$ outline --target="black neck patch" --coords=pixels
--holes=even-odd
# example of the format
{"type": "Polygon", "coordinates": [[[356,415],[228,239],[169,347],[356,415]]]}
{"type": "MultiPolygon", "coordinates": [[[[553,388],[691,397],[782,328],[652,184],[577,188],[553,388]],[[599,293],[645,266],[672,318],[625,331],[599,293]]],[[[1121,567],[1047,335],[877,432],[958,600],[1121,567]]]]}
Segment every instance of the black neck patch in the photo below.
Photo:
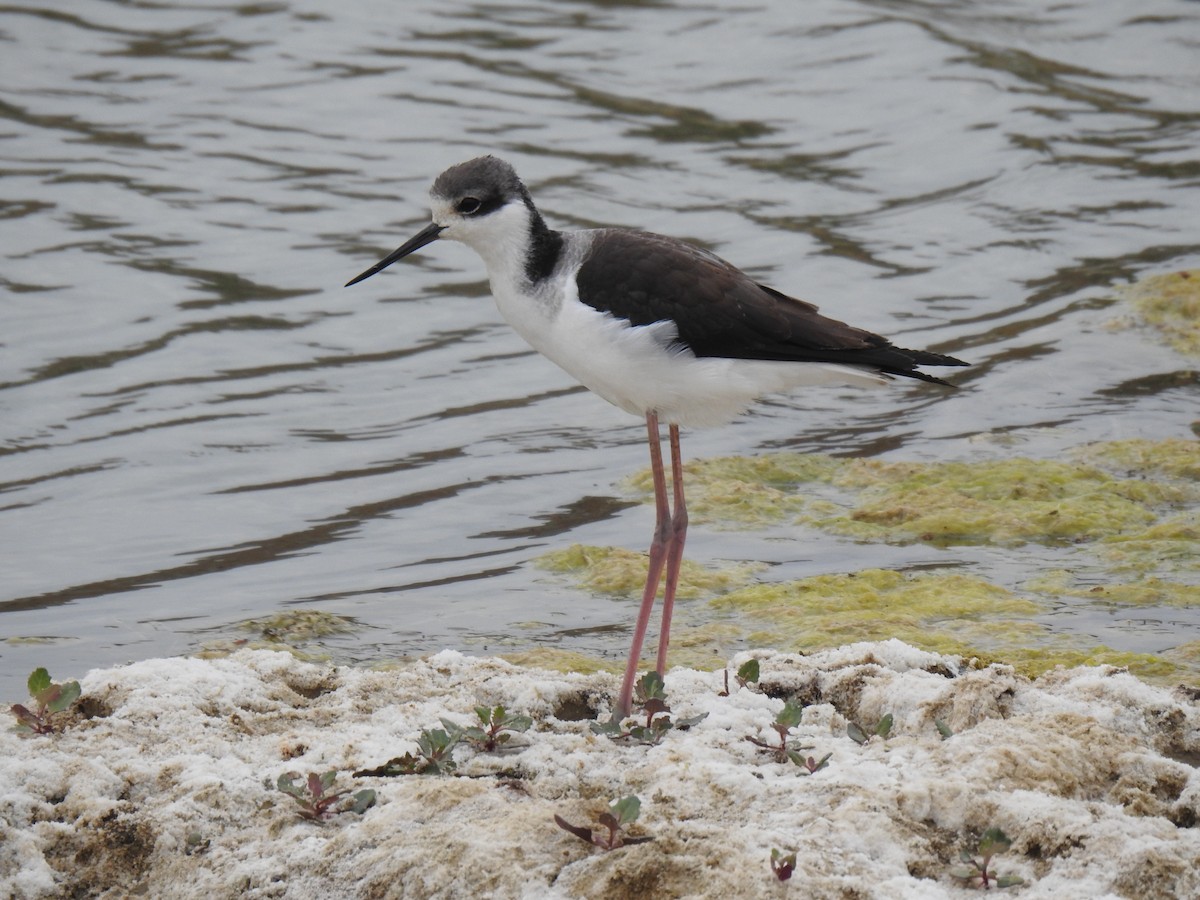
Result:
{"type": "Polygon", "coordinates": [[[523,192],[523,199],[530,212],[530,227],[529,232],[530,242],[529,251],[525,261],[525,273],[530,282],[536,284],[550,277],[557,266],[563,247],[563,237],[560,233],[549,228],[535,207],[527,192],[523,192]]]}

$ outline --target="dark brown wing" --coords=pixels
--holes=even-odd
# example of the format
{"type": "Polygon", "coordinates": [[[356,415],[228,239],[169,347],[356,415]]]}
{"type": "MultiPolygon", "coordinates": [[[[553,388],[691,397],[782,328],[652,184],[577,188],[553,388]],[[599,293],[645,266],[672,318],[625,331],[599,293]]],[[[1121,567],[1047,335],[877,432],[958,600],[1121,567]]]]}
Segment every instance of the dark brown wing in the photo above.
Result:
{"type": "Polygon", "coordinates": [[[726,261],[690,244],[654,234],[612,229],[599,232],[577,277],[581,302],[640,326],[671,319],[676,325],[679,341],[697,356],[835,363],[871,368],[890,374],[939,383],[946,383],[917,369],[917,365],[968,365],[960,360],[932,352],[907,350],[893,346],[886,338],[820,314],[817,307],[757,283],[726,261]]]}

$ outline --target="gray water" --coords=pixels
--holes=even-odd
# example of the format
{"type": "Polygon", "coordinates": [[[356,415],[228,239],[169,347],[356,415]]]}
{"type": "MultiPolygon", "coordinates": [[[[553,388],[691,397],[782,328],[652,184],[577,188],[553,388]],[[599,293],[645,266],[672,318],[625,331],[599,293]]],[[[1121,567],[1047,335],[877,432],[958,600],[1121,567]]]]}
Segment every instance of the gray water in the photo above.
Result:
{"type": "MultiPolygon", "coordinates": [[[[526,347],[499,319],[475,255],[442,243],[350,290],[341,285],[425,224],[427,184],[448,164],[491,151],[515,163],[553,226],[630,225],[699,241],[774,286],[908,346],[935,348],[971,360],[953,392],[904,383],[883,392],[828,388],[771,401],[729,427],[686,434],[687,457],[792,449],[912,459],[970,458],[983,435],[1010,435],[1023,455],[1047,456],[1092,439],[1187,436],[1198,409],[1195,365],[1139,330],[1114,329],[1113,287],[1140,276],[1200,264],[1200,5],[1194,2],[784,2],[359,2],[174,3],[42,0],[0,7],[3,304],[0,308],[0,638],[45,638],[47,643],[0,642],[0,695],[15,699],[34,665],[70,678],[93,666],[194,650],[244,618],[313,604],[364,626],[333,645],[342,660],[374,660],[453,647],[479,653],[547,645],[622,657],[636,601],[585,595],[530,566],[538,554],[576,542],[644,548],[651,511],[631,504],[619,481],[646,464],[643,425],[592,396],[526,347]]],[[[774,578],[953,559],[941,551],[694,528],[688,542],[693,559],[765,559],[774,578]]],[[[1139,622],[1056,621],[1117,646],[1143,650],[1200,636],[1196,618],[1163,619],[1139,622]]],[[[1015,550],[992,561],[995,572],[1025,565],[1015,550]]]]}

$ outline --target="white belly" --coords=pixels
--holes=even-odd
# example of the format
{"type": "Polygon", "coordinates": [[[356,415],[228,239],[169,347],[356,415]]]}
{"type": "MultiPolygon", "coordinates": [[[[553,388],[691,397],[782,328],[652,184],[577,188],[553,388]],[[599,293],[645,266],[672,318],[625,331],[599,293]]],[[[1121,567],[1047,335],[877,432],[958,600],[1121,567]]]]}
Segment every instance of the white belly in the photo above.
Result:
{"type": "MultiPolygon", "coordinates": [[[[497,304],[503,316],[525,340],[600,397],[638,417],[654,410],[662,421],[687,426],[717,425],[738,415],[761,396],[807,385],[828,384],[881,385],[889,379],[872,371],[833,364],[746,360],[711,357],[696,358],[690,351],[668,347],[675,330],[672,322],[636,327],[579,302],[571,289],[561,305],[502,289],[493,281],[497,304]]],[[[561,290],[564,284],[545,287],[561,290]]]]}

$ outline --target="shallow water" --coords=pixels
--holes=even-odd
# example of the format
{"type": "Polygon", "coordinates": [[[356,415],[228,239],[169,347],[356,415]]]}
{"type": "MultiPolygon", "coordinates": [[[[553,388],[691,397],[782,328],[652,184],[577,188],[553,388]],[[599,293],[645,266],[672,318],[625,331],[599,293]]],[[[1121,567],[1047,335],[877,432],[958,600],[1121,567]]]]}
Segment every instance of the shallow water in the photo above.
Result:
{"type": "MultiPolygon", "coordinates": [[[[0,519],[4,546],[0,637],[48,641],[0,643],[0,688],[13,695],[35,664],[67,677],[95,665],[192,650],[248,617],[309,604],[359,620],[364,630],[331,642],[342,658],[368,660],[451,647],[475,651],[550,645],[621,657],[634,602],[580,594],[529,565],[541,552],[573,542],[643,547],[651,516],[622,493],[620,479],[646,464],[642,424],[590,396],[530,350],[500,320],[472,252],[441,244],[351,290],[340,285],[424,225],[427,183],[449,163],[493,151],[517,165],[553,226],[626,224],[697,240],[773,285],[901,342],[968,358],[954,392],[907,383],[879,392],[831,388],[771,401],[730,427],[687,434],[688,457],[788,448],[918,459],[969,458],[989,434],[1013,438],[1014,452],[1045,457],[1092,439],[1187,436],[1197,414],[1195,365],[1141,331],[1109,327],[1124,315],[1111,288],[1141,275],[1199,264],[1200,8],[1186,2],[1036,4],[1032,2],[610,3],[381,3],[144,4],[79,0],[66,9],[1,6],[4,191],[0,323],[0,519]]],[[[766,559],[779,579],[875,566],[955,562],[953,551],[871,546],[824,536],[803,547],[769,536],[694,529],[688,540],[693,559],[766,559]]],[[[1136,621],[1056,615],[1054,627],[1081,630],[1114,647],[1152,649],[1200,637],[1193,611],[1139,611],[1136,621]]],[[[979,562],[987,577],[1018,582],[1029,560],[1010,550],[979,562]]]]}

